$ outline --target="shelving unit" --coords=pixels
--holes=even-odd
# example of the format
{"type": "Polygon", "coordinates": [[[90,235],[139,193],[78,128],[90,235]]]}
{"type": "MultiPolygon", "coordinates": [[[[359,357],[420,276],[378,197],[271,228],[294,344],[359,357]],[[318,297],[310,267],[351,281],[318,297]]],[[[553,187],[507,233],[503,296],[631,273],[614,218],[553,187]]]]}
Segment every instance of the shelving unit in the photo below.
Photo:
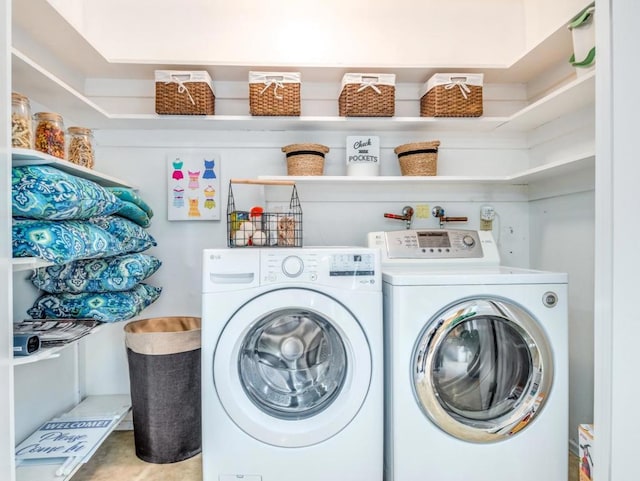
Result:
{"type": "MultiPolygon", "coordinates": [[[[12,148],[12,166],[41,165],[49,165],[76,176],[91,180],[103,186],[116,186],[134,188],[130,183],[119,179],[34,150],[12,148]]],[[[117,421],[114,426],[126,415],[130,408],[130,400],[128,395],[105,395],[103,396],[89,396],[63,416],[76,417],[115,417],[117,421]]],[[[16,480],[23,481],[34,481],[51,480],[64,481],[69,480],[82,465],[76,465],[67,473],[61,474],[57,472],[62,465],[59,461],[57,464],[18,464],[16,468],[16,480]]],[[[59,346],[43,348],[33,355],[21,357],[14,357],[12,362],[14,369],[18,369],[22,366],[42,362],[60,357],[64,350],[75,348],[82,339],[59,346]]],[[[13,258],[10,263],[14,272],[27,271],[50,265],[50,262],[36,258],[13,258]]],[[[93,335],[99,332],[104,328],[103,324],[93,329],[89,335],[93,335]]]]}

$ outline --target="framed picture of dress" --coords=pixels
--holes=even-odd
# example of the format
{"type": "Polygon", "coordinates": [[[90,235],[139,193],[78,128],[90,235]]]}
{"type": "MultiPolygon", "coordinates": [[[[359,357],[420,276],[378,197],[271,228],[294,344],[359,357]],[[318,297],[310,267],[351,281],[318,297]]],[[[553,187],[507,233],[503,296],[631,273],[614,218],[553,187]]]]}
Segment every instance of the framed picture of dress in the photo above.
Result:
{"type": "Polygon", "coordinates": [[[173,221],[198,220],[220,220],[221,216],[220,199],[220,155],[214,152],[198,151],[184,151],[167,154],[167,190],[168,220],[173,221]]]}

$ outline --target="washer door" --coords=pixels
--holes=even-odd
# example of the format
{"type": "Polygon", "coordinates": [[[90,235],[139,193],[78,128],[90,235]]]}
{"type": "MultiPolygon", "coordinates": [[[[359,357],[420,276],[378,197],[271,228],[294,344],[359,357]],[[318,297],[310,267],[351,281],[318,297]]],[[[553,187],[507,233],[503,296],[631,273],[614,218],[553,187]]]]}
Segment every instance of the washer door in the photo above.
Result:
{"type": "Polygon", "coordinates": [[[339,302],[319,292],[303,289],[281,289],[268,292],[254,298],[235,312],[221,333],[213,358],[214,385],[218,396],[227,414],[247,434],[265,443],[285,447],[296,447],[312,445],[324,441],[342,430],[357,414],[367,395],[371,379],[371,353],[366,337],[357,319],[339,302]]]}
{"type": "Polygon", "coordinates": [[[424,413],[442,430],[462,440],[478,442],[495,442],[513,435],[528,425],[542,409],[552,384],[553,368],[550,345],[538,322],[528,312],[508,300],[497,298],[469,298],[448,306],[431,319],[420,335],[412,356],[412,370],[414,394],[424,413]]]}

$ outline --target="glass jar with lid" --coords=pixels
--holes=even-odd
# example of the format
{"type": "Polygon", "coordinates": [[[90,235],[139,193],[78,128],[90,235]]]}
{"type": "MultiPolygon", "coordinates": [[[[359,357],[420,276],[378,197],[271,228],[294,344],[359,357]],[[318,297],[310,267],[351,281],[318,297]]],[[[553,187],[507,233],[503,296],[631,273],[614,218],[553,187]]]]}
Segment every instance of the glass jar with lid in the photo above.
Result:
{"type": "Polygon", "coordinates": [[[62,117],[58,113],[44,112],[39,112],[35,114],[35,120],[36,126],[35,131],[34,148],[39,151],[63,159],[65,158],[65,137],[63,121],[62,117]]]}
{"type": "Polygon", "coordinates": [[[68,127],[67,134],[67,160],[75,164],[89,168],[93,168],[95,159],[93,144],[93,134],[91,129],[76,126],[68,127]]]}
{"type": "Polygon", "coordinates": [[[11,116],[12,132],[12,147],[24,148],[29,149],[33,148],[33,131],[31,113],[30,103],[28,98],[20,93],[12,92],[12,112],[11,116]]]}

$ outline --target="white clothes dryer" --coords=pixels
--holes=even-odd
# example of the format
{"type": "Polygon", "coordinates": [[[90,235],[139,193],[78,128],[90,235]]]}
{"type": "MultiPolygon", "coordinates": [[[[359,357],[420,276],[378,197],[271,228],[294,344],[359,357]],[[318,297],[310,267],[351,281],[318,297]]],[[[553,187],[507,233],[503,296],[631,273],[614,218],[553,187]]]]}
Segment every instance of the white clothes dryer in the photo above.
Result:
{"type": "Polygon", "coordinates": [[[378,247],[382,252],[385,346],[385,481],[529,481],[566,479],[568,468],[568,359],[567,274],[501,267],[496,246],[489,232],[462,230],[408,231],[369,233],[369,247],[378,247]]]}
{"type": "Polygon", "coordinates": [[[352,481],[382,481],[383,437],[383,360],[381,276],[379,250],[359,247],[329,248],[269,248],[209,249],[204,251],[202,323],[202,452],[204,481],[333,481],[341,479],[352,481]]]}

